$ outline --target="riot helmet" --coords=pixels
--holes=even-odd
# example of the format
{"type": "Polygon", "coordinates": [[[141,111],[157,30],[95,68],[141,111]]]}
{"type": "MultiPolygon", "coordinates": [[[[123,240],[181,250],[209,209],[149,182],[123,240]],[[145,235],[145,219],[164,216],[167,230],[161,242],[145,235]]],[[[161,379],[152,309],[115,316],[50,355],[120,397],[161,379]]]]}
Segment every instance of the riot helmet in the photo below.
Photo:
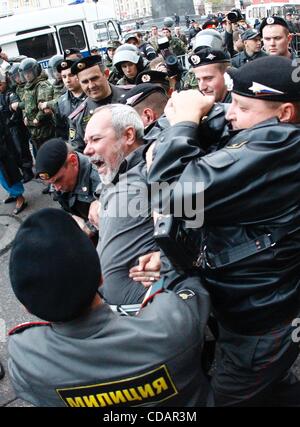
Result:
{"type": "Polygon", "coordinates": [[[13,63],[10,67],[8,71],[8,76],[12,83],[15,84],[20,84],[25,83],[24,77],[22,75],[19,70],[20,66],[20,63],[13,63]]]}
{"type": "Polygon", "coordinates": [[[201,47],[209,47],[213,50],[224,50],[224,44],[223,39],[221,35],[217,30],[211,29],[207,29],[198,33],[195,38],[193,42],[193,50],[195,50],[201,47]]]}
{"type": "Polygon", "coordinates": [[[64,59],[63,55],[58,54],[53,56],[52,56],[49,61],[48,68],[48,74],[51,79],[56,80],[61,80],[61,76],[60,73],[57,69],[57,68],[61,63],[64,59]]]}
{"type": "Polygon", "coordinates": [[[22,60],[19,67],[19,71],[23,79],[27,82],[31,82],[35,79],[41,74],[42,70],[42,68],[40,64],[33,58],[27,58],[23,60],[22,60]]]}
{"type": "Polygon", "coordinates": [[[129,44],[124,44],[117,49],[113,58],[113,64],[117,69],[119,73],[120,73],[123,77],[124,73],[121,66],[123,62],[130,62],[136,65],[137,67],[138,73],[142,71],[145,67],[145,63],[143,58],[140,53],[138,48],[136,46],[129,44]]]}

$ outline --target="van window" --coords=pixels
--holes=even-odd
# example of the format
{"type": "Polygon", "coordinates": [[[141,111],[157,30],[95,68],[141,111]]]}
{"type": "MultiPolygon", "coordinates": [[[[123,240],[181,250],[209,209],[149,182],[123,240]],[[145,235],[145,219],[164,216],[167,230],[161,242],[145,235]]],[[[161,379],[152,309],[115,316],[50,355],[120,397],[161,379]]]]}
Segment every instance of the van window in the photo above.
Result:
{"type": "Polygon", "coordinates": [[[28,57],[32,57],[38,60],[48,58],[56,54],[57,52],[54,39],[53,34],[48,34],[32,37],[25,39],[17,41],[17,45],[20,55],[24,55],[28,57]]]}
{"type": "Polygon", "coordinates": [[[73,25],[75,26],[70,26],[62,28],[59,29],[59,34],[63,50],[67,49],[68,48],[75,47],[81,50],[86,48],[86,45],[84,36],[82,28],[80,25],[73,25]]]}

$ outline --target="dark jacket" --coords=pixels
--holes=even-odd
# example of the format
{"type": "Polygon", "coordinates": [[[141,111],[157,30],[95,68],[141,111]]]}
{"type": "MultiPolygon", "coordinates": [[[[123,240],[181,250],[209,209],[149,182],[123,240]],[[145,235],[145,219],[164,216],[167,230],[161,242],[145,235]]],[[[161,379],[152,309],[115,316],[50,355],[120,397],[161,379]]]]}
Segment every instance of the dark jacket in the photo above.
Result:
{"type": "Polygon", "coordinates": [[[0,137],[0,168],[9,186],[21,181],[22,176],[19,169],[17,165],[17,161],[12,150],[13,144],[12,138],[5,123],[5,120],[1,111],[0,114],[0,130],[1,128],[0,137]]]}
{"type": "Polygon", "coordinates": [[[247,55],[246,50],[235,55],[231,60],[231,65],[236,68],[238,68],[247,63],[254,60],[263,57],[268,55],[263,51],[258,52],[251,56],[247,55]]]}
{"type": "MultiPolygon", "coordinates": [[[[190,123],[181,123],[169,129],[164,135],[148,177],[151,182],[156,182],[203,183],[204,186],[204,226],[199,229],[202,235],[202,269],[208,289],[210,293],[215,314],[224,327],[243,334],[257,334],[271,328],[279,326],[297,316],[300,310],[300,231],[295,231],[300,218],[299,197],[300,171],[299,167],[300,157],[299,145],[300,141],[300,126],[280,123],[274,118],[243,131],[233,133],[225,147],[207,155],[201,147],[202,141],[197,125],[190,123]],[[275,238],[282,232],[281,239],[275,238]]],[[[195,199],[195,190],[191,189],[190,193],[185,192],[185,200],[195,199]]],[[[153,209],[157,208],[157,201],[154,197],[153,209]]],[[[181,203],[181,199],[180,194],[177,203],[181,203]]],[[[199,189],[199,197],[203,192],[199,189]]]]}

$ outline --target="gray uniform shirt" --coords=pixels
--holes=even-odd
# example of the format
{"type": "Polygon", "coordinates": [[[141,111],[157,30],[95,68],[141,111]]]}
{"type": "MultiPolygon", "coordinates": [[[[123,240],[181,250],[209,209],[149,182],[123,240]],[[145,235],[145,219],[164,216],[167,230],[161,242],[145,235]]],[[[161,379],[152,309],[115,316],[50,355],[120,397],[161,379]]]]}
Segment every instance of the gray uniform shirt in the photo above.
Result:
{"type": "Polygon", "coordinates": [[[146,177],[146,164],[142,156],[144,146],[130,154],[122,165],[115,185],[102,186],[100,199],[101,205],[99,232],[100,237],[97,250],[99,254],[104,282],[102,293],[108,303],[113,304],[133,304],[141,302],[146,291],[145,287],[128,277],[130,268],[138,264],[139,257],[158,250],[153,238],[154,227],[150,204],[148,200],[146,177]]]}
{"type": "Polygon", "coordinates": [[[9,357],[8,367],[11,380],[18,397],[38,406],[101,407],[112,409],[119,406],[205,406],[209,388],[200,364],[204,329],[209,312],[209,297],[196,278],[188,278],[177,290],[181,297],[172,291],[167,291],[155,296],[153,302],[147,306],[135,317],[122,317],[112,312],[106,304],[97,307],[84,316],[74,321],[65,323],[55,323],[48,326],[33,327],[14,334],[9,339],[9,357]]]}

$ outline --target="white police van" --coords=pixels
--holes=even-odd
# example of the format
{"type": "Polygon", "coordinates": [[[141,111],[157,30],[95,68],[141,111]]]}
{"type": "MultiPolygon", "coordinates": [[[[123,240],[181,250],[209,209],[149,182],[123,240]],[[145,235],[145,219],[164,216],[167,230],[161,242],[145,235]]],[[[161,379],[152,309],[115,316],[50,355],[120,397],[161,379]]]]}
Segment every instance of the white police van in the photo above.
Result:
{"type": "Polygon", "coordinates": [[[49,9],[38,10],[6,17],[0,19],[0,45],[9,58],[21,56],[33,57],[39,61],[44,68],[47,68],[49,59],[56,54],[62,53],[65,49],[75,47],[79,49],[85,57],[89,54],[89,48],[94,45],[98,46],[100,49],[105,47],[107,40],[120,40],[121,36],[118,22],[114,19],[109,19],[113,15],[112,0],[103,0],[101,6],[95,3],[71,5],[49,9]]]}

